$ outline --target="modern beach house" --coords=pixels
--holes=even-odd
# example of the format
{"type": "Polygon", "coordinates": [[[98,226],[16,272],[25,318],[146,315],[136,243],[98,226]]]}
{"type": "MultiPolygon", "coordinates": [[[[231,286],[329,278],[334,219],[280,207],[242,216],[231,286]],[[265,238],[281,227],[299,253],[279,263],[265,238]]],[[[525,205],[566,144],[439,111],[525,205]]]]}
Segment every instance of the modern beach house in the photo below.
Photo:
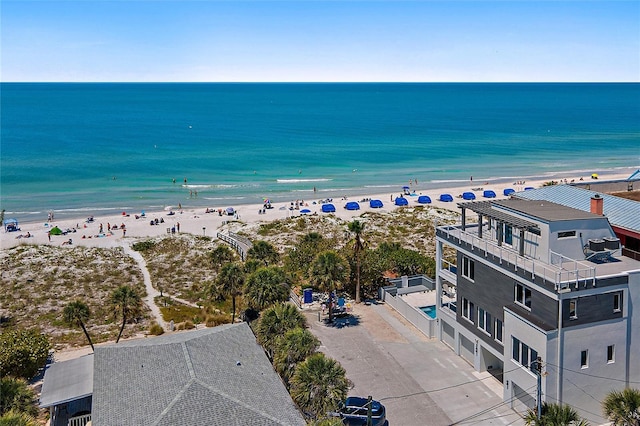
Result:
{"type": "Polygon", "coordinates": [[[593,424],[603,423],[600,404],[608,392],[629,387],[640,387],[640,313],[633,313],[633,307],[640,306],[640,262],[622,255],[622,247],[602,209],[603,198],[593,196],[590,211],[579,210],[544,200],[510,199],[458,203],[462,213],[461,224],[440,226],[436,228],[437,336],[480,372],[488,371],[503,384],[503,400],[519,412],[535,407],[539,388],[542,402],[568,404],[593,424]]]}

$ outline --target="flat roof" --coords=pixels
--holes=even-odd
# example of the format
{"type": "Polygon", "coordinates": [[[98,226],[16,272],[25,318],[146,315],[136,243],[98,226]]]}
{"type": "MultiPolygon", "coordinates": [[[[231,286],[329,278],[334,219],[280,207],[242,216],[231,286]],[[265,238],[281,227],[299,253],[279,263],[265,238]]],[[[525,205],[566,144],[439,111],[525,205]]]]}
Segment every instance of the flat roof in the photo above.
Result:
{"type": "Polygon", "coordinates": [[[513,198],[509,199],[492,201],[493,204],[526,215],[532,216],[547,222],[552,222],[570,220],[592,219],[603,218],[603,216],[596,215],[590,212],[569,207],[549,201],[543,200],[530,200],[524,199],[513,198]]]}
{"type": "Polygon", "coordinates": [[[40,400],[40,407],[44,408],[57,405],[92,395],[93,389],[93,354],[89,354],[76,359],[50,364],[45,371],[40,400]]]}

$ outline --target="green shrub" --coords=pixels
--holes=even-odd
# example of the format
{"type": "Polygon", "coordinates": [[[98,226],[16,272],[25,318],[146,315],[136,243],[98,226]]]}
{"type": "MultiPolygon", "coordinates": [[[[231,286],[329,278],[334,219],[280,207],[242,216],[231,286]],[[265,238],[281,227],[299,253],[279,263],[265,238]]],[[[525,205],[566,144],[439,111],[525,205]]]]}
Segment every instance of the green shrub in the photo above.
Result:
{"type": "Polygon", "coordinates": [[[161,335],[164,333],[164,329],[156,322],[153,322],[150,327],[149,332],[151,335],[155,335],[156,336],[161,335]]]}
{"type": "Polygon", "coordinates": [[[2,377],[0,380],[0,415],[4,415],[10,411],[19,412],[23,412],[32,416],[37,416],[37,409],[35,403],[36,399],[34,393],[25,380],[11,377],[2,377]]]}
{"type": "Polygon", "coordinates": [[[179,323],[176,327],[177,330],[185,330],[194,329],[195,327],[194,323],[191,321],[186,321],[182,323],[179,323]]]}
{"type": "Polygon", "coordinates": [[[152,249],[156,244],[153,240],[145,240],[147,241],[138,242],[133,244],[132,247],[135,250],[140,252],[152,249]]]}
{"type": "Polygon", "coordinates": [[[230,319],[229,315],[225,314],[215,314],[211,315],[208,315],[205,320],[205,325],[208,327],[214,327],[219,325],[226,324],[231,322],[230,319]]]}

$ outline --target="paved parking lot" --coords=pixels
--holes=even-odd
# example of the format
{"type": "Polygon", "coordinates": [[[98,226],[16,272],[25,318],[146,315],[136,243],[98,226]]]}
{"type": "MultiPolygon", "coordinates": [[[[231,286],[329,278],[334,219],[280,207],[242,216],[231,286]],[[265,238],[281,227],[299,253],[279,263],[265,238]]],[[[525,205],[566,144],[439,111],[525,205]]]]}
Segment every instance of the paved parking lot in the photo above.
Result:
{"type": "Polygon", "coordinates": [[[472,367],[442,343],[434,339],[428,339],[400,316],[390,307],[383,304],[367,306],[362,304],[354,308],[354,319],[348,327],[330,327],[318,321],[318,311],[306,312],[311,330],[322,342],[321,351],[340,362],[354,385],[348,395],[365,396],[371,395],[386,406],[390,426],[457,425],[524,425],[522,419],[501,400],[502,384],[487,373],[480,374],[473,371],[472,367]]]}

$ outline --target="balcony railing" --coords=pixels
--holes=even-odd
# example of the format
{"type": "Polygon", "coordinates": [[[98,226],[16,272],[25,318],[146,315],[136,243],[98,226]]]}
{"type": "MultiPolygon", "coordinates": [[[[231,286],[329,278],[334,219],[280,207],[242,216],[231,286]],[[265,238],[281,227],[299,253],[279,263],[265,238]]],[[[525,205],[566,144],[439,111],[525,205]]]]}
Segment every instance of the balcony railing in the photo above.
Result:
{"type": "Polygon", "coordinates": [[[69,419],[68,422],[67,426],[85,426],[90,420],[91,422],[91,414],[86,414],[84,415],[77,416],[69,419]]]}
{"type": "MultiPolygon", "coordinates": [[[[531,274],[532,279],[538,277],[553,284],[556,291],[568,289],[574,284],[577,289],[581,283],[585,286],[590,285],[595,286],[596,268],[551,251],[551,264],[519,255],[517,251],[504,245],[498,245],[496,241],[480,238],[475,234],[462,230],[460,226],[438,226],[438,231],[443,232],[447,240],[460,244],[465,243],[484,252],[486,256],[490,254],[498,259],[499,264],[507,264],[512,266],[515,271],[523,270],[531,274]]],[[[466,228],[477,229],[477,227],[470,227],[466,228]]]]}

